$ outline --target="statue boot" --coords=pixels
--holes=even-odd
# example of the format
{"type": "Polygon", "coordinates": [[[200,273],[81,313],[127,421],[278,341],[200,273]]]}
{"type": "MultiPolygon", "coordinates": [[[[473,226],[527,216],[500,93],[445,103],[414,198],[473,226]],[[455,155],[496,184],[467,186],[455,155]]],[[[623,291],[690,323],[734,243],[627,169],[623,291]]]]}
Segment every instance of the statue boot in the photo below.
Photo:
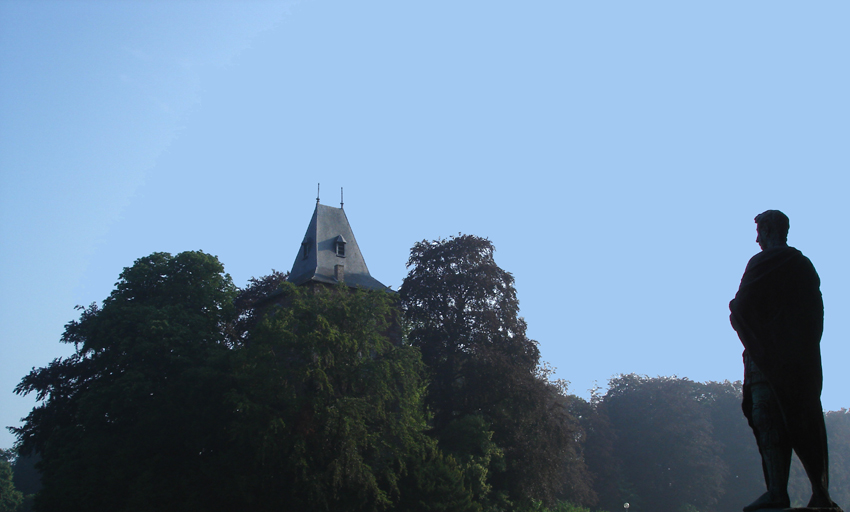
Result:
{"type": "Polygon", "coordinates": [[[820,443],[812,442],[798,449],[798,456],[803,464],[812,486],[812,495],[807,507],[810,508],[825,508],[834,509],[840,512],[840,508],[831,498],[828,491],[828,481],[827,458],[825,451],[821,448],[820,443]]]}
{"type": "Polygon", "coordinates": [[[763,509],[782,509],[790,507],[790,500],[787,490],[791,462],[792,448],[784,428],[784,422],[778,404],[773,398],[769,386],[765,383],[760,383],[752,386],[752,424],[761,456],[767,492],[750,504],[743,508],[743,512],[751,512],[763,509]]]}

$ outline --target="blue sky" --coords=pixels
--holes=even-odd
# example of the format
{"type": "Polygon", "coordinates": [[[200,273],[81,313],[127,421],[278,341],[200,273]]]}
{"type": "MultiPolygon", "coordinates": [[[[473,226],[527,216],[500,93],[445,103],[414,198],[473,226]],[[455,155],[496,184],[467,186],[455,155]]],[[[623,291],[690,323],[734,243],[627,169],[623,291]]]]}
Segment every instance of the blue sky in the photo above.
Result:
{"type": "MultiPolygon", "coordinates": [[[[254,276],[290,269],[315,204],[316,184],[322,182],[322,203],[335,205],[344,186],[346,211],[373,276],[397,289],[402,281],[409,249],[416,241],[466,233],[489,237],[497,247],[496,262],[514,274],[523,313],[543,355],[578,395],[620,373],[681,376],[697,380],[737,380],[741,377],[740,344],[728,323],[728,308],[746,263],[757,250],[753,217],[764,209],[782,209],[791,219],[789,242],[810,257],[820,273],[826,306],[823,403],[829,411],[850,406],[844,374],[850,355],[850,282],[847,202],[850,128],[848,3],[834,0],[805,5],[792,2],[420,2],[315,0],[299,2],[28,2],[0,1],[0,326],[0,425],[17,425],[35,402],[11,393],[28,370],[72,351],[58,342],[65,323],[77,317],[74,306],[103,300],[123,268],[153,251],[203,250],[218,256],[239,286],[254,276]]],[[[2,431],[0,447],[12,446],[13,436],[2,431]]]]}

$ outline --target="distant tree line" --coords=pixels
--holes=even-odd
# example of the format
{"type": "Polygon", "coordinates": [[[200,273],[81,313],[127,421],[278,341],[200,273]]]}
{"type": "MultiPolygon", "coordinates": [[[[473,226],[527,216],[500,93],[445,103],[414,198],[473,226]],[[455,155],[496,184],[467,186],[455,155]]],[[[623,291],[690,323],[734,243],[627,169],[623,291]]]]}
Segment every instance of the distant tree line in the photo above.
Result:
{"type": "MultiPolygon", "coordinates": [[[[75,354],[28,373],[15,390],[20,394],[35,393],[39,403],[16,429],[17,445],[0,459],[0,510],[85,511],[272,511],[620,511],[628,501],[630,511],[711,512],[737,509],[764,491],[756,445],[740,410],[741,383],[698,383],[674,377],[618,376],[588,401],[570,394],[564,381],[552,379],[553,369],[541,361],[537,343],[527,337],[512,276],[494,263],[494,246],[486,239],[463,235],[414,245],[408,263],[409,273],[398,294],[333,286],[295,287],[279,271],[250,281],[244,289],[236,288],[216,257],[201,252],[153,253],[123,270],[115,289],[101,304],[82,308],[79,319],[68,323],[61,341],[75,345],[75,354]]],[[[850,414],[844,410],[827,414],[834,500],[850,503],[850,414]]],[[[791,487],[794,503],[806,503],[805,477],[797,467],[791,487]]]]}

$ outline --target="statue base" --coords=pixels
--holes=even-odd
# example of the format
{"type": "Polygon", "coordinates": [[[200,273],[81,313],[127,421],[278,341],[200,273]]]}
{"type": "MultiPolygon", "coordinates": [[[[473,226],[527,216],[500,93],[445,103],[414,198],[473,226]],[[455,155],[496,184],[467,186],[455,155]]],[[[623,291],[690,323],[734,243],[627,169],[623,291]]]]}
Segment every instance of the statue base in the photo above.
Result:
{"type": "Polygon", "coordinates": [[[807,507],[785,508],[769,508],[759,509],[754,512],[844,512],[840,507],[836,506],[837,507],[807,507]]]}

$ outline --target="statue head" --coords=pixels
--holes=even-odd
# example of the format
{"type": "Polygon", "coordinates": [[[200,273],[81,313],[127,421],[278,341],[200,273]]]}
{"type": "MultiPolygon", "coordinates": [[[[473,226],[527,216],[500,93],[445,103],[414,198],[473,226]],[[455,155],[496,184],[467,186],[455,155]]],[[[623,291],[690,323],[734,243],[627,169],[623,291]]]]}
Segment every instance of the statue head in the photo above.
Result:
{"type": "Polygon", "coordinates": [[[788,217],[779,210],[768,210],[754,217],[757,225],[757,237],[756,241],[763,250],[775,247],[787,246],[787,236],[790,224],[788,217]]]}

